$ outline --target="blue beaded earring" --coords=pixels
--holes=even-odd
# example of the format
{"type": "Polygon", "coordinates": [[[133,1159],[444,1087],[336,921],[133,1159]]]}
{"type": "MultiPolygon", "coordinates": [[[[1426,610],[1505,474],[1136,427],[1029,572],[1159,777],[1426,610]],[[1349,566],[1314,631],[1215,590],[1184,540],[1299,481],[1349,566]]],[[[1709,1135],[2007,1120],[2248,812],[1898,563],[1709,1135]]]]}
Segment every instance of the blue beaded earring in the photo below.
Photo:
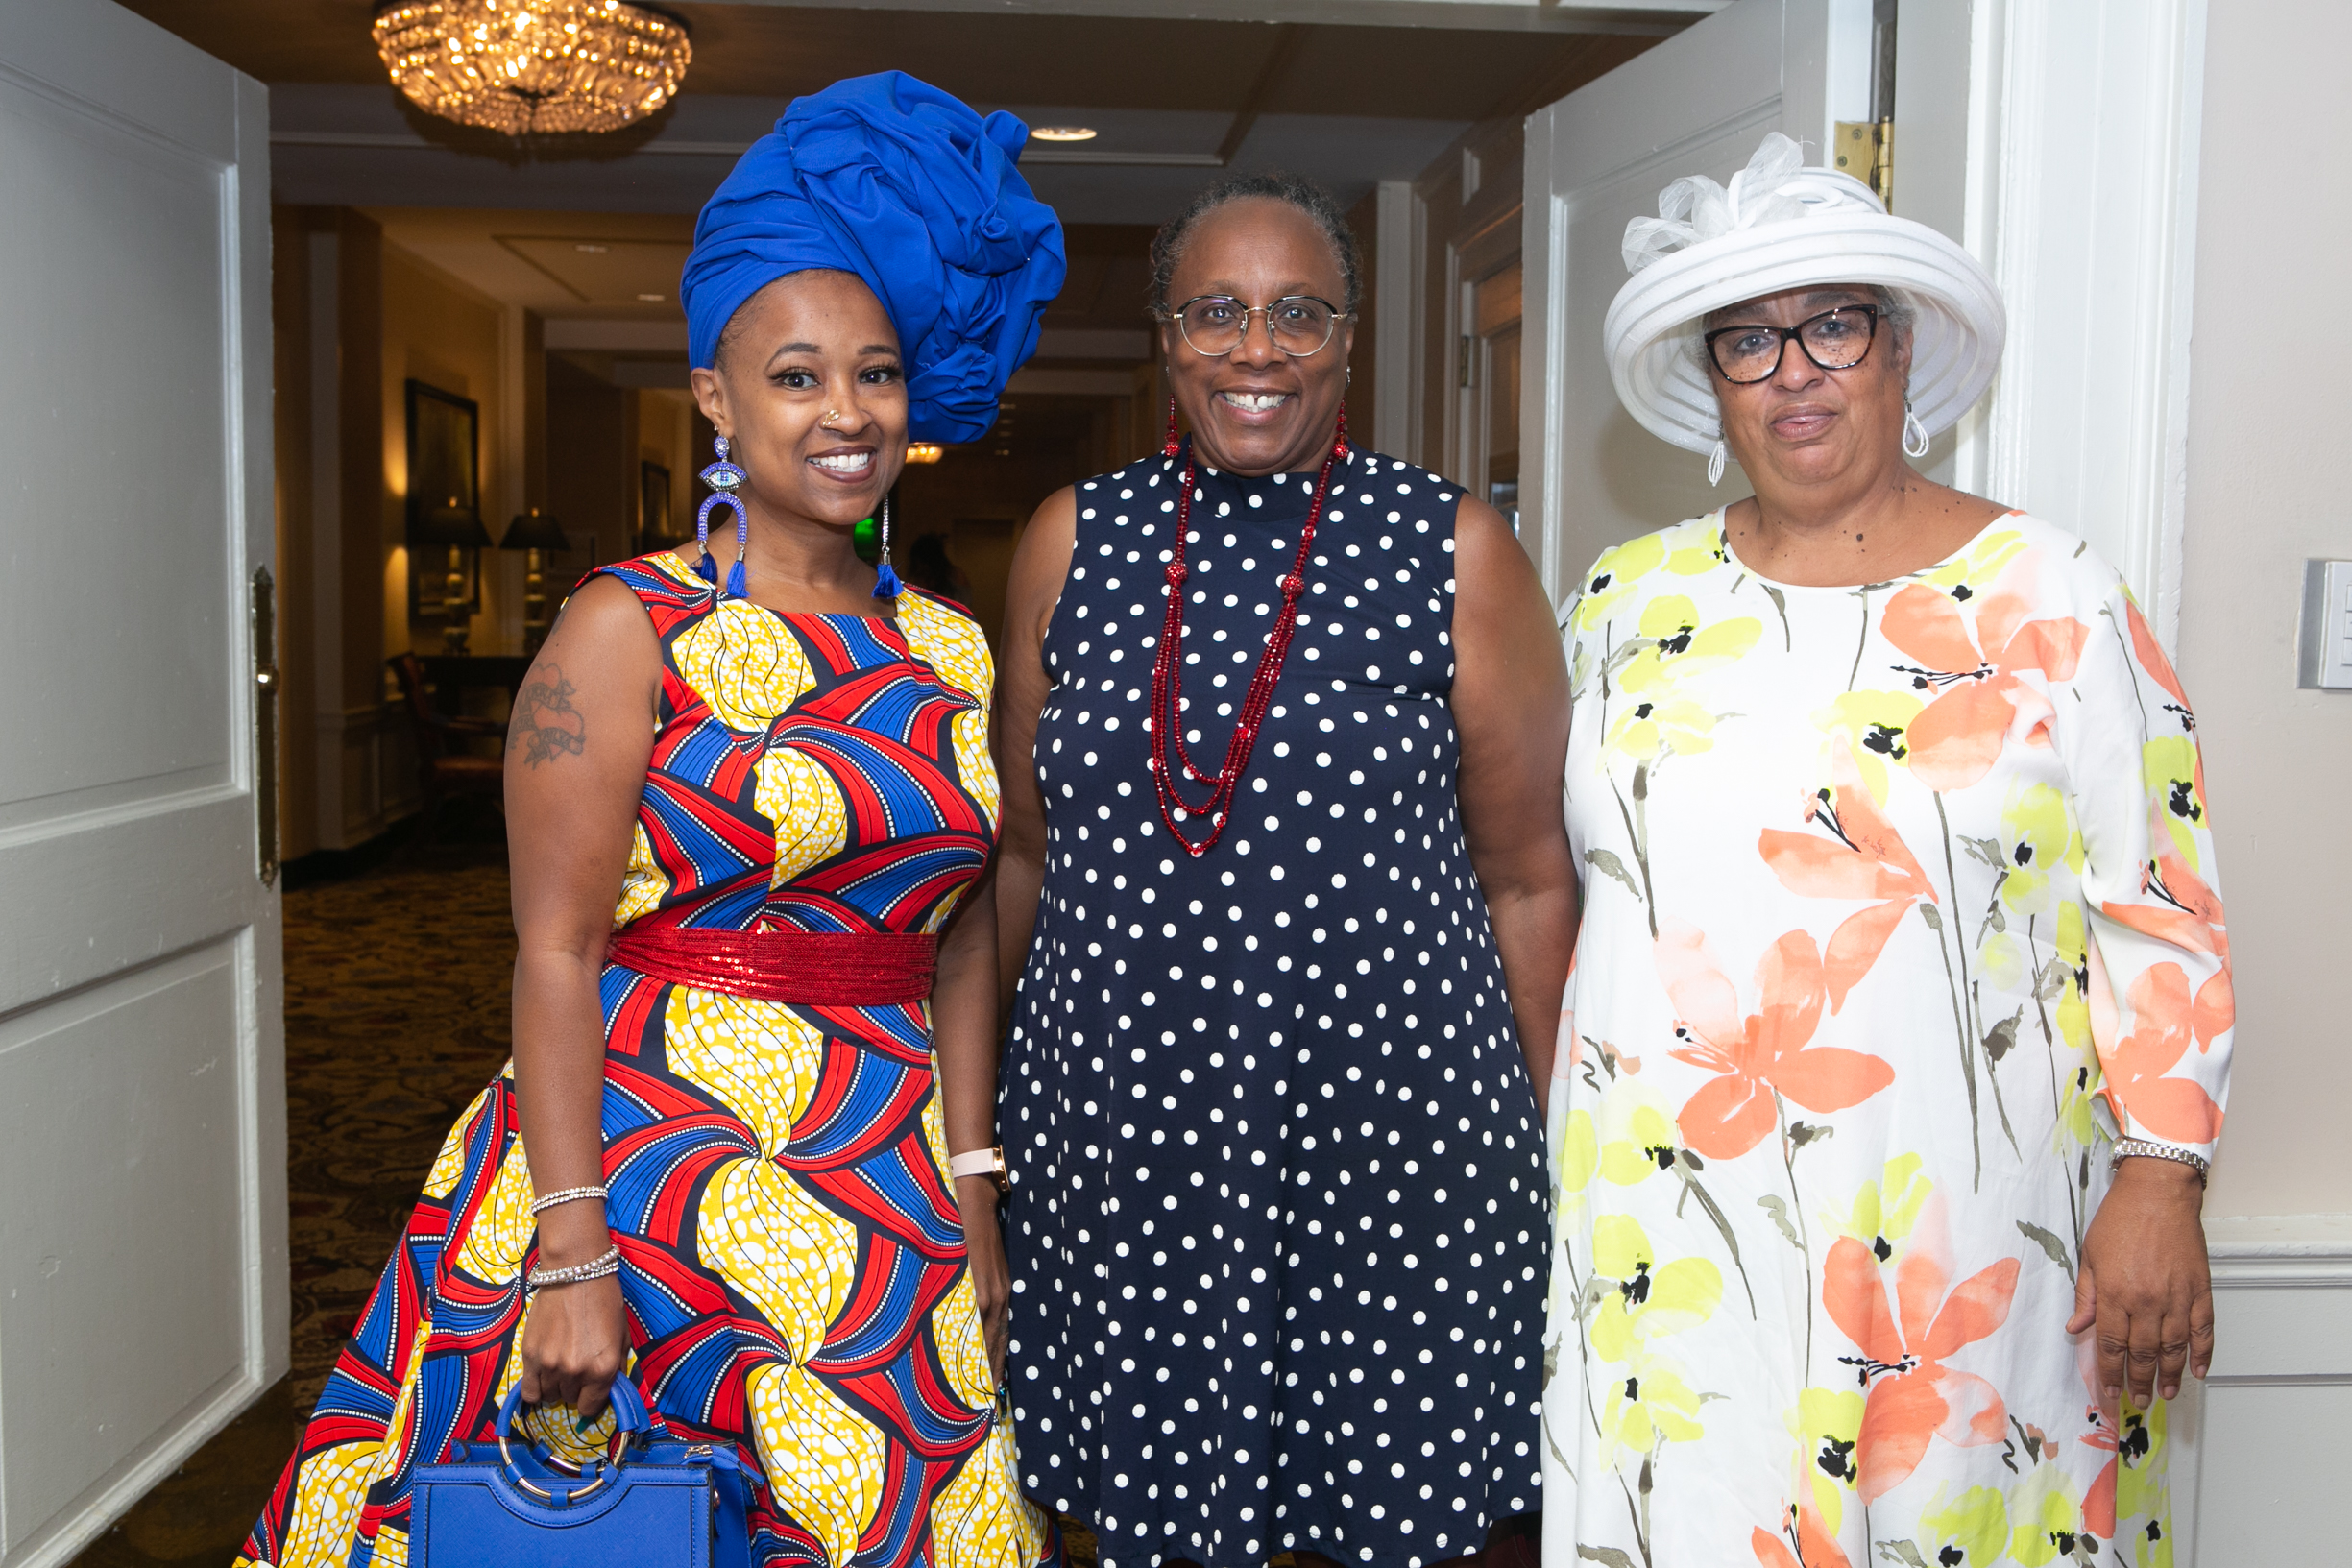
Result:
{"type": "Polygon", "coordinates": [[[715,509],[724,506],[735,512],[738,554],[728,573],[722,596],[747,597],[744,561],[747,550],[748,519],[746,509],[734,492],[748,480],[744,470],[729,460],[730,440],[722,435],[715,439],[716,461],[700,472],[700,478],[714,492],[703,501],[697,516],[697,538],[702,552],[695,570],[707,582],[717,582],[716,567],[709,548],[710,522],[715,509]]]}
{"type": "Polygon", "coordinates": [[[880,512],[879,522],[879,542],[880,547],[876,584],[872,596],[878,599],[894,600],[901,592],[901,582],[891,564],[891,516],[889,496],[885,493],[880,512]]]}

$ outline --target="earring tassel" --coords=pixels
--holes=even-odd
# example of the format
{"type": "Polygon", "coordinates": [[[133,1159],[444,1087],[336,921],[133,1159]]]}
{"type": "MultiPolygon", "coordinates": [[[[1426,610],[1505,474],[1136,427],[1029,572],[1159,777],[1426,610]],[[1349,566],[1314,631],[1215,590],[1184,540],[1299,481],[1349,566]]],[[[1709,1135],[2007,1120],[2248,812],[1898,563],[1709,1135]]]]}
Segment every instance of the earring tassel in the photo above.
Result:
{"type": "Polygon", "coordinates": [[[900,580],[887,559],[878,565],[876,585],[873,591],[873,597],[880,599],[895,599],[902,590],[900,580]]]}
{"type": "Polygon", "coordinates": [[[730,567],[726,580],[725,594],[740,599],[747,597],[747,591],[744,562],[740,558],[730,567]]]}

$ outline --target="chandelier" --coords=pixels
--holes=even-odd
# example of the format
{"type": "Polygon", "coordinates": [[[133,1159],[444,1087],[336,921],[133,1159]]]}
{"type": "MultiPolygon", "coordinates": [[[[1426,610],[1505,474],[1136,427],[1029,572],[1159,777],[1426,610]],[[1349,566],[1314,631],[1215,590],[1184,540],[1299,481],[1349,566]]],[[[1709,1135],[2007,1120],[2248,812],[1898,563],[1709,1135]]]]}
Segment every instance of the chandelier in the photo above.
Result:
{"type": "Polygon", "coordinates": [[[379,56],[395,85],[424,109],[451,121],[511,134],[613,131],[655,111],[677,91],[691,59],[685,25],[648,7],[622,0],[396,0],[378,11],[372,26],[379,56]]]}

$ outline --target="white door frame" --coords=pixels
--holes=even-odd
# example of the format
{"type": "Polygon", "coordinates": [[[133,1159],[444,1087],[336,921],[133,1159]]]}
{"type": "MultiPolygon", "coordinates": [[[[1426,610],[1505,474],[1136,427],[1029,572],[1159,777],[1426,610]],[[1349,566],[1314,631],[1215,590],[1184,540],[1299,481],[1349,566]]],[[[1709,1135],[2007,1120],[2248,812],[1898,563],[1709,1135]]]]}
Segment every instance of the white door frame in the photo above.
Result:
{"type": "MultiPolygon", "coordinates": [[[[1970,16],[1965,126],[1921,126],[1927,152],[1967,171],[1959,239],[1991,269],[2010,310],[2010,344],[1993,395],[1963,425],[1955,453],[1954,481],[2082,535],[2123,574],[2166,646],[2176,643],[2185,508],[2189,364],[2207,0],[1977,0],[1970,16]],[[1960,158],[1934,143],[1956,130],[1964,139],[1960,158]]],[[[1897,208],[1903,211],[1903,84],[1923,69],[1899,33],[1897,208]]]]}

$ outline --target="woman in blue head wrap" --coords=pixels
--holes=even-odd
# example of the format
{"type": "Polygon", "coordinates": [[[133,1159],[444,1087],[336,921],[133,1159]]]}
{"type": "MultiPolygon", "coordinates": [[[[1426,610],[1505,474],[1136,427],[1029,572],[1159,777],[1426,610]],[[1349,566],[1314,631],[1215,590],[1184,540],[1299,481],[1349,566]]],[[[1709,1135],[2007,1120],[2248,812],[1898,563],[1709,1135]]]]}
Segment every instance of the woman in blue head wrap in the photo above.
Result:
{"type": "Polygon", "coordinates": [[[705,207],[684,278],[697,398],[720,438],[703,542],[601,569],[574,594],[528,676],[510,723],[507,790],[517,932],[513,1063],[461,1119],[241,1560],[279,1566],[424,1559],[432,1542],[409,1539],[414,1473],[496,1435],[503,1404],[557,1457],[587,1459],[611,1437],[621,1379],[675,1438],[722,1446],[749,1478],[752,1562],[1031,1568],[1059,1556],[1058,1532],[1018,1488],[1011,1434],[998,1400],[1006,1281],[989,1177],[951,1178],[949,1150],[993,1143],[994,914],[988,866],[1000,797],[987,741],[993,674],[982,632],[963,612],[860,561],[854,529],[883,507],[912,435],[960,441],[983,433],[1064,273],[1059,226],[1013,167],[1026,129],[892,72],[798,100],[705,207]],[[987,1215],[968,1259],[965,1215],[987,1215]]]}

